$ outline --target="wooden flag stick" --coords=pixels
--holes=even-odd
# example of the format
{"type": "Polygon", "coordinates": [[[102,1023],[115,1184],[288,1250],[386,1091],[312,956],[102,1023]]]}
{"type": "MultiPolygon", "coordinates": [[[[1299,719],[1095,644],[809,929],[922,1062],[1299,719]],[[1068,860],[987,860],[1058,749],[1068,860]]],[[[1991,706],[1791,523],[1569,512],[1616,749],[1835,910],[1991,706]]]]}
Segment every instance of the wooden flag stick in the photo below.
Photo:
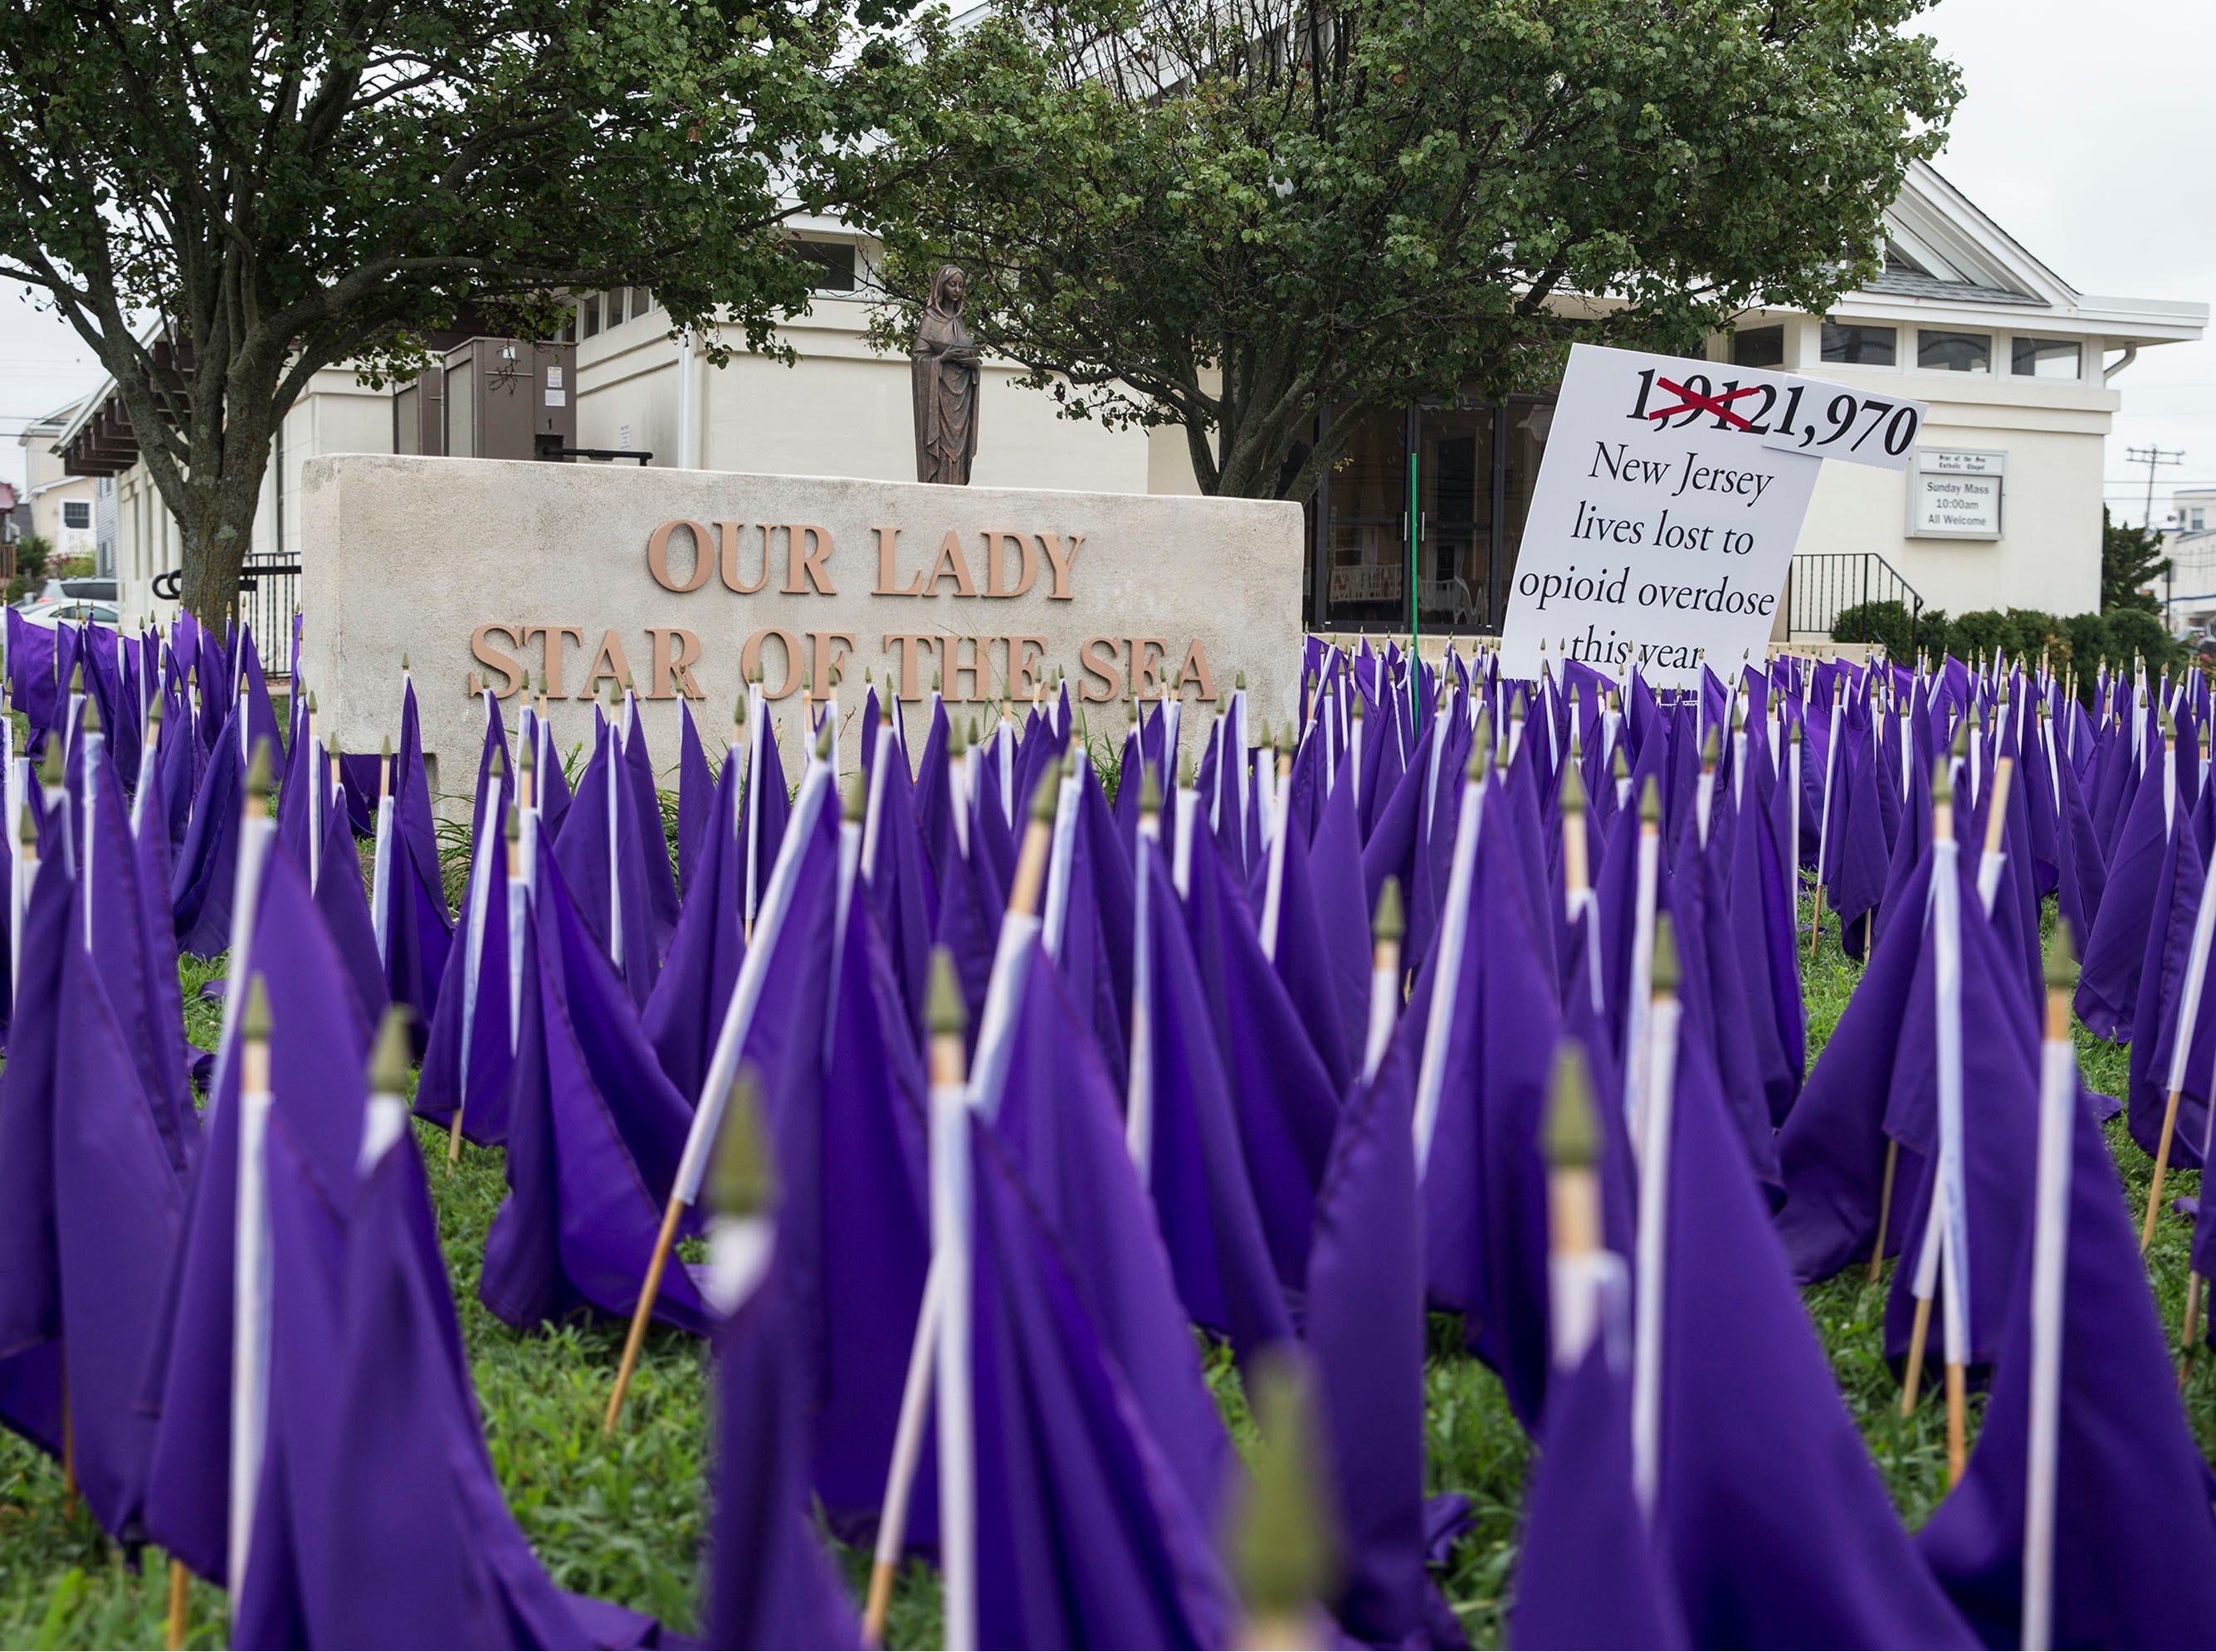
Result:
{"type": "Polygon", "coordinates": [[[165,1645],[169,1652],[177,1652],[185,1645],[190,1575],[183,1562],[173,1557],[169,1563],[168,1603],[165,1624],[165,1645]]]}
{"type": "Polygon", "coordinates": [[[1950,1361],[1944,1367],[1948,1473],[1949,1489],[1959,1484],[1965,1471],[1967,1460],[1966,1372],[1963,1364],[1950,1361]]]}
{"type": "Polygon", "coordinates": [[[2173,1142],[2181,1102],[2181,1090],[2172,1088],[2168,1093],[2145,1209],[2139,1248],[2143,1255],[2150,1249],[2156,1225],[2167,1166],[2173,1142]]]}
{"type": "Polygon", "coordinates": [[[2182,1387],[2190,1371],[2197,1342],[2198,1313],[2202,1287],[2202,1277],[2197,1271],[2188,1272],[2188,1287],[2183,1312],[2181,1341],[2181,1365],[2178,1384],[2182,1387]]]}
{"type": "Polygon", "coordinates": [[[1813,963],[1816,956],[1820,934],[1824,909],[1825,887],[1822,881],[1822,871],[1819,865],[1816,877],[1814,913],[1809,951],[1809,961],[1813,963]]]}
{"type": "MultiPolygon", "coordinates": [[[[875,1551],[863,1623],[864,1645],[882,1646],[905,1534],[914,1476],[920,1458],[921,1437],[931,1393],[932,1354],[937,1338],[939,1274],[934,1268],[927,1280],[908,1383],[919,1398],[913,1409],[904,1401],[875,1551]]],[[[933,949],[926,1004],[929,1080],[933,1090],[952,1094],[966,1088],[966,1013],[951,954],[943,948],[933,949]]]]}
{"type": "Polygon", "coordinates": [[[1920,1298],[1916,1300],[1909,1353],[1904,1373],[1901,1412],[1903,1418],[1912,1415],[1918,1396],[1930,1327],[1933,1298],[1920,1298]]]}
{"type": "MultiPolygon", "coordinates": [[[[2140,1244],[2142,1256],[2151,1248],[2166,1174],[2167,1164],[2173,1144],[2181,1098],[2181,1090],[2174,1085],[2168,1092],[2144,1218],[2140,1244]]],[[[2164,770],[2167,775],[2174,760],[2176,728],[2166,709],[2162,713],[2164,770]]]]}
{"type": "Polygon", "coordinates": [[[1887,1138],[1876,1237],[1874,1243],[1868,1273],[1868,1282],[1875,1285],[1881,1276],[1898,1165],[1898,1140],[1887,1138]]]}
{"type": "Polygon", "coordinates": [[[686,1206],[682,1197],[673,1195],[664,1212],[643,1288],[638,1311],[634,1315],[604,1418],[603,1434],[613,1434],[636,1366],[656,1299],[686,1206]]]}

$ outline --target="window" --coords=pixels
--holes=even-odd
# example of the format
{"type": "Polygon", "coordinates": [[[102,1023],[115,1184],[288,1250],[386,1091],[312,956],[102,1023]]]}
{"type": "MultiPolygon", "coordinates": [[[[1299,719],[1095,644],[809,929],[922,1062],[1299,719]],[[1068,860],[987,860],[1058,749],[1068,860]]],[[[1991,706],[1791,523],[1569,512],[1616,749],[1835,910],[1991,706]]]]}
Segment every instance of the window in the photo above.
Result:
{"type": "Polygon", "coordinates": [[[1827,322],[1824,324],[1821,351],[1823,362],[1844,365],[1889,366],[1896,365],[1897,330],[1892,327],[1827,322]]]}
{"type": "Polygon", "coordinates": [[[2199,531],[2205,529],[2205,507],[2197,507],[2191,508],[2189,525],[2191,531],[2199,531]]]}
{"type": "Polygon", "coordinates": [[[606,325],[611,329],[621,324],[625,319],[625,289],[619,288],[608,291],[604,296],[606,325]]]}
{"type": "Polygon", "coordinates": [[[71,501],[64,502],[62,508],[64,528],[76,530],[86,530],[91,527],[91,506],[89,501],[71,501]]]}
{"type": "Polygon", "coordinates": [[[2081,377],[2082,346],[2077,341],[2017,336],[2012,341],[2012,371],[2014,375],[2059,380],[2076,380],[2081,377]]]}
{"type": "Polygon", "coordinates": [[[819,292],[852,292],[855,288],[856,261],[854,244],[845,242],[797,240],[788,244],[792,256],[814,266],[813,287],[819,292]]]}
{"type": "Polygon", "coordinates": [[[1735,329],[1733,335],[1731,358],[1733,364],[1746,367],[1768,368],[1782,366],[1784,359],[1784,328],[1781,323],[1765,326],[1735,329]]]}
{"type": "Polygon", "coordinates": [[[600,297],[596,294],[587,294],[582,297],[578,306],[581,316],[581,337],[589,339],[598,335],[601,326],[600,297]]]}
{"type": "Polygon", "coordinates": [[[633,319],[643,318],[653,307],[653,301],[649,289],[643,286],[638,286],[630,289],[631,294],[629,313],[633,319]]]}
{"type": "Polygon", "coordinates": [[[1984,334],[1925,329],[1918,330],[1917,366],[1924,370],[1985,373],[1991,370],[1991,335],[1984,334]]]}

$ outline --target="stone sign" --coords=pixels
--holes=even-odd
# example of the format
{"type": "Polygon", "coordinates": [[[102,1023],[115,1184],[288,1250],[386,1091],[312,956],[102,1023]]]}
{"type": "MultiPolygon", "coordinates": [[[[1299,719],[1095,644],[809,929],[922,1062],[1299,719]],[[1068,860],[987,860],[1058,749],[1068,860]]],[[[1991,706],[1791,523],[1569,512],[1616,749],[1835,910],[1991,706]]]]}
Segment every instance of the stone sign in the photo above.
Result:
{"type": "Polygon", "coordinates": [[[629,679],[642,700],[658,766],[675,765],[677,700],[691,699],[704,742],[720,752],[744,676],[759,670],[793,765],[802,698],[838,693],[851,752],[865,672],[914,704],[926,703],[936,673],[954,714],[984,722],[1005,695],[1023,704],[1057,666],[1094,735],[1121,740],[1126,692],[1157,693],[1181,671],[1189,702],[1211,701],[1246,672],[1254,723],[1293,715],[1299,663],[1302,513],[1292,503],[401,456],[339,455],[310,460],[305,470],[304,669],[328,727],[354,752],[397,733],[400,658],[410,656],[428,752],[466,763],[438,781],[449,792],[472,775],[484,716],[471,681],[494,688],[512,730],[525,672],[550,696],[550,719],[563,746],[590,735],[589,703],[629,679]]]}

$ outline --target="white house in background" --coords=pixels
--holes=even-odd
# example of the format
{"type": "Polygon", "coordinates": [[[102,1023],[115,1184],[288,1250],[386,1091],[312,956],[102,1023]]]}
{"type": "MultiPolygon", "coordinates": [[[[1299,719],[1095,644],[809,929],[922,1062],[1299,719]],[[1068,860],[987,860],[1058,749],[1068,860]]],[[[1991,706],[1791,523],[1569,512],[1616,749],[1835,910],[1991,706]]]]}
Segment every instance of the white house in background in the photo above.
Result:
{"type": "MultiPolygon", "coordinates": [[[[2071,614],[2097,606],[2103,441],[2121,398],[2114,383],[2143,347],[2200,338],[2209,322],[2207,304],[2080,295],[1928,166],[1916,165],[1887,214],[1885,268],[1825,315],[1759,311],[1708,342],[1717,364],[1780,368],[1930,403],[1916,464],[1905,475],[1847,464],[1825,466],[1798,550],[1788,616],[1794,635],[1825,636],[1844,604],[1894,594],[1955,612],[2016,606],[2071,614]],[[1943,488],[1946,521],[1930,508],[1943,488]]],[[[914,475],[908,362],[871,351],[865,335],[877,246],[832,218],[795,223],[797,249],[818,267],[815,304],[781,334],[798,358],[792,368],[740,353],[721,371],[668,333],[667,318],[643,288],[580,296],[570,336],[576,448],[637,454],[656,466],[903,479],[914,475]]],[[[1412,467],[1419,488],[1417,599],[1425,631],[1498,629],[1557,387],[1538,383],[1502,400],[1416,406],[1368,415],[1309,507],[1307,618],[1320,629],[1407,628],[1407,492],[1412,467]]],[[[981,484],[1158,493],[1196,490],[1181,429],[1115,432],[1056,417],[1050,396],[1017,387],[1012,364],[986,364],[973,480],[981,484]]],[[[176,562],[176,532],[149,483],[109,385],[95,393],[54,440],[71,473],[116,478],[116,563],[128,615],[166,611],[151,581],[176,562]]],[[[299,466],[319,453],[394,450],[393,396],[364,390],[341,367],[319,374],[280,431],[255,533],[255,553],[305,556],[295,504],[299,466]]]]}
{"type": "Polygon", "coordinates": [[[2164,601],[2170,629],[2177,634],[2216,625],[2216,488],[2180,489],[2172,497],[2171,525],[2164,534],[2164,550],[2172,563],[2170,575],[2151,587],[2154,595],[2164,601]]]}
{"type": "Polygon", "coordinates": [[[89,396],[66,404],[29,425],[19,439],[24,451],[27,501],[32,508],[30,531],[46,538],[56,557],[93,557],[95,573],[113,571],[98,564],[95,478],[70,471],[57,448],[58,441],[76,415],[89,403],[89,396]]]}

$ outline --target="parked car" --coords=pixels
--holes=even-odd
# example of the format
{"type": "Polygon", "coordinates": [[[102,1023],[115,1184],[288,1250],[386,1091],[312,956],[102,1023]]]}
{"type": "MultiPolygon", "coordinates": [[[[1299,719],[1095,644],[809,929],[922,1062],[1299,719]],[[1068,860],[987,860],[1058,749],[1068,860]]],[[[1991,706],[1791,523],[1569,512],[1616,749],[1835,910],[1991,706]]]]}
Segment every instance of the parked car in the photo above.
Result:
{"type": "Polygon", "coordinates": [[[45,629],[52,629],[58,620],[114,629],[118,626],[119,611],[113,604],[80,601],[44,602],[35,607],[20,610],[26,623],[45,629]]]}
{"type": "Polygon", "coordinates": [[[119,581],[113,576],[80,576],[47,579],[39,591],[26,595],[15,605],[19,610],[28,611],[36,604],[75,601],[102,603],[112,605],[120,602],[119,581]]]}

